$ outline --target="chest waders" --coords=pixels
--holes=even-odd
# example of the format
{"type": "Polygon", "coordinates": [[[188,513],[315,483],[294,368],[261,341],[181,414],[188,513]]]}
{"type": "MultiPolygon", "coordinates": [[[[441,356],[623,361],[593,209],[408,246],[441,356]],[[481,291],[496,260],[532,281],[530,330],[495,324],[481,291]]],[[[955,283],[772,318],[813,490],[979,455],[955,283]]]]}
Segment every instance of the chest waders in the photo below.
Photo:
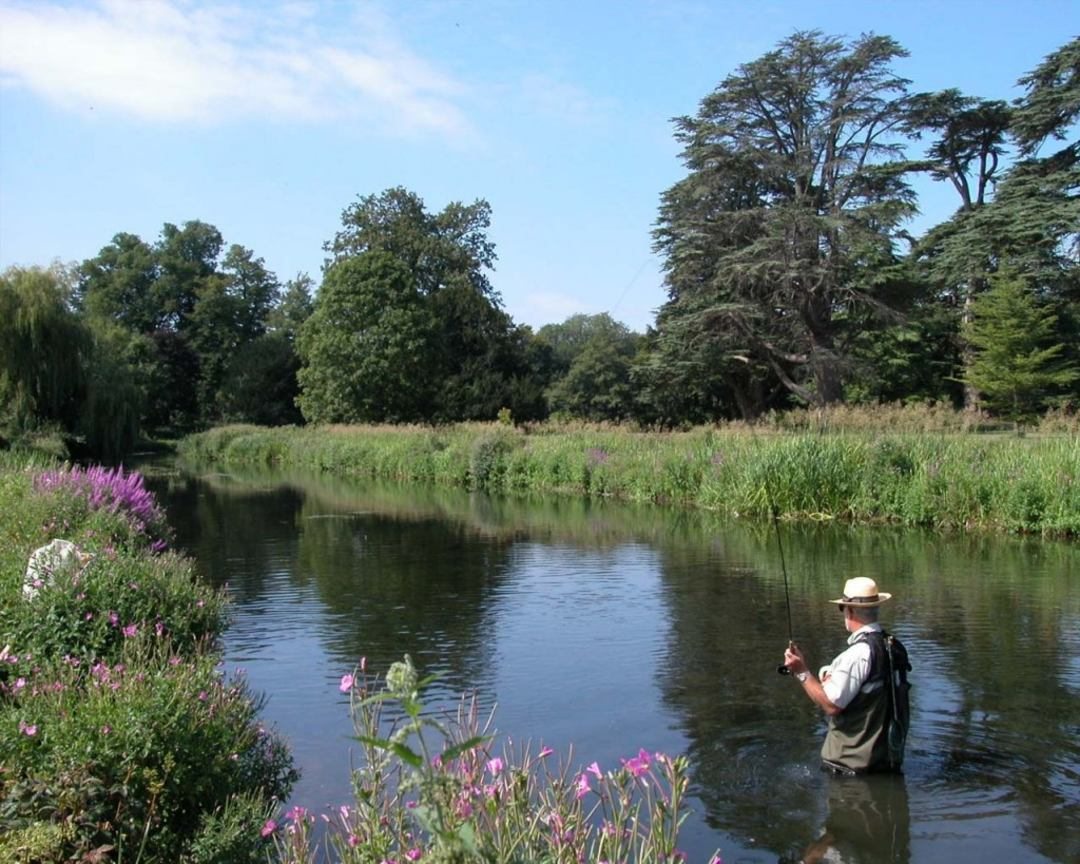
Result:
{"type": "Polygon", "coordinates": [[[842,712],[829,718],[829,728],[821,753],[825,766],[839,773],[860,773],[901,770],[910,714],[907,673],[911,669],[906,650],[900,642],[885,632],[872,631],[862,635],[857,641],[865,641],[870,649],[870,670],[861,690],[842,712]]]}

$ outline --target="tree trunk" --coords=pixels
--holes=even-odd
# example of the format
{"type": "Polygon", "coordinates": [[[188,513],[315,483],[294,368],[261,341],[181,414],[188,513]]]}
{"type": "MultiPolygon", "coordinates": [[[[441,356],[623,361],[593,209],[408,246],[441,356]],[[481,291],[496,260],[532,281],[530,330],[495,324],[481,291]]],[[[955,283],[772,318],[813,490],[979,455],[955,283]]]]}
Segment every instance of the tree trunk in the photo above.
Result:
{"type": "MultiPolygon", "coordinates": [[[[971,346],[966,339],[962,339],[961,355],[963,386],[963,411],[973,413],[979,410],[979,397],[978,392],[971,384],[967,383],[967,375],[973,361],[974,353],[971,346]]],[[[970,285],[965,295],[961,318],[961,333],[963,334],[973,321],[973,292],[970,285]]]]}

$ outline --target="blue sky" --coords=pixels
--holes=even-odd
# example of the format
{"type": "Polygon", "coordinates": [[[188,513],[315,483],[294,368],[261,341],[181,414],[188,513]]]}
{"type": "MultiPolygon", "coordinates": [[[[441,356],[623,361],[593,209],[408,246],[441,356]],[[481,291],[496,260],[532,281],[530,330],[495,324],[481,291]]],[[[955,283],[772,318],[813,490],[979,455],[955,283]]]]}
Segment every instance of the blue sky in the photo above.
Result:
{"type": "MultiPolygon", "coordinates": [[[[1080,32],[1080,0],[908,0],[904,2],[690,2],[521,0],[341,2],[203,2],[199,0],[87,0],[72,3],[0,0],[0,267],[76,261],[93,255],[121,230],[155,241],[164,223],[199,219],[217,226],[226,241],[250,248],[284,281],[303,270],[319,281],[325,242],[337,231],[342,210],[361,196],[401,184],[419,194],[432,212],[455,200],[486,199],[494,209],[490,237],[500,257],[492,280],[513,320],[537,327],[576,314],[605,312],[643,331],[664,299],[659,260],[651,253],[651,232],[661,192],[684,175],[669,119],[688,113],[727,75],[800,28],[851,36],[868,31],[892,36],[912,54],[896,66],[917,91],[956,87],[973,96],[1011,99],[1020,94],[1015,80],[1080,32]]],[[[926,186],[919,191],[924,214],[912,227],[916,232],[948,216],[956,204],[950,189],[926,186]]]]}

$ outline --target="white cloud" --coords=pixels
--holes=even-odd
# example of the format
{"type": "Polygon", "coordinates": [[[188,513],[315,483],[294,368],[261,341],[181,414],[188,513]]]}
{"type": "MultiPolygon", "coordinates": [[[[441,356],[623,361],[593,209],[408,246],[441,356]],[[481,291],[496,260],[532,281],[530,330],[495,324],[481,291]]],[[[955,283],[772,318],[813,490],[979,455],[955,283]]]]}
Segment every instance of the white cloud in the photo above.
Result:
{"type": "Polygon", "coordinates": [[[64,6],[53,3],[0,3],[0,73],[6,85],[18,84],[61,106],[76,110],[109,109],[141,119],[163,122],[221,122],[240,116],[284,121],[356,118],[387,133],[434,132],[460,140],[470,136],[469,122],[455,101],[464,89],[400,43],[388,22],[369,9],[342,28],[319,19],[319,5],[297,2],[243,8],[193,0],[101,0],[95,5],[64,6]]]}

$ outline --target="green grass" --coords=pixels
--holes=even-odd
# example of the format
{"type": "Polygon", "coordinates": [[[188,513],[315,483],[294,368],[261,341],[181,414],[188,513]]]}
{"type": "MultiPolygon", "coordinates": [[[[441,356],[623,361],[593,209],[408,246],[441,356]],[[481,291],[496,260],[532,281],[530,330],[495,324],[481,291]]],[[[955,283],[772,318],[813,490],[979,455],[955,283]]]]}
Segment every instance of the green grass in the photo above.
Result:
{"type": "Polygon", "coordinates": [[[758,432],[741,425],[667,433],[641,432],[615,427],[548,424],[518,429],[500,424],[465,424],[448,427],[222,427],[183,440],[180,454],[197,462],[276,465],[407,482],[421,482],[506,493],[600,497],[706,509],[734,516],[767,517],[773,507],[783,518],[892,523],[949,530],[1003,531],[1051,536],[1080,536],[1080,437],[1071,433],[1048,435],[983,434],[971,432],[890,432],[852,427],[835,431],[787,431],[782,423],[758,432]]]}

